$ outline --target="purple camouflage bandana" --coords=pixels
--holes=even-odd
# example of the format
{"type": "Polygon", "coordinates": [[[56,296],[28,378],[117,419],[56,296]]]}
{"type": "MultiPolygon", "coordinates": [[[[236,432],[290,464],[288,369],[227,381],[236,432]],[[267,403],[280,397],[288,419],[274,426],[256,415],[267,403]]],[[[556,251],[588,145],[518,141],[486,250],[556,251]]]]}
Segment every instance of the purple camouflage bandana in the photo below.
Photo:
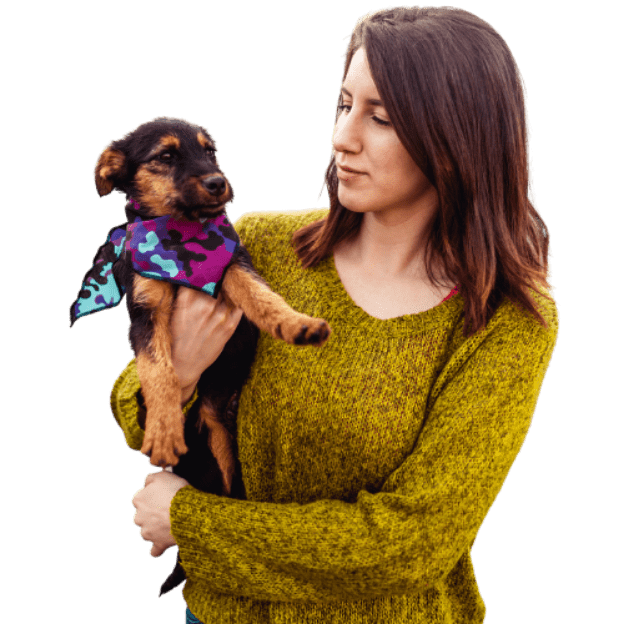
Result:
{"type": "Polygon", "coordinates": [[[125,293],[125,286],[115,277],[113,266],[120,262],[131,262],[134,271],[147,278],[160,280],[206,292],[216,299],[226,270],[232,263],[240,247],[240,239],[225,214],[201,221],[179,221],[167,216],[144,220],[138,213],[138,204],[132,200],[134,221],[111,229],[104,245],[98,250],[92,267],[86,274],[78,297],[70,309],[71,325],[82,316],[118,305],[125,293]]]}

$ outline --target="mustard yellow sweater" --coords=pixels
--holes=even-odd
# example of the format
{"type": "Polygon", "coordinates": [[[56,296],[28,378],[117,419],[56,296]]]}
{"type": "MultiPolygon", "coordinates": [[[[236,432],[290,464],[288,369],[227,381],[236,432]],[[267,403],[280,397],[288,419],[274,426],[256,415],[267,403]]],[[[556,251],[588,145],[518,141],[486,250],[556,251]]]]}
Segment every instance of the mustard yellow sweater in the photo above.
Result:
{"type": "MultiPolygon", "coordinates": [[[[327,214],[327,209],[285,214],[245,214],[235,226],[260,273],[296,310],[328,320],[333,332],[322,348],[289,346],[262,333],[251,375],[241,394],[238,417],[238,448],[248,500],[234,500],[184,487],[174,497],[171,508],[172,529],[188,579],[182,593],[192,613],[206,624],[446,623],[476,624],[484,621],[485,609],[474,575],[470,552],[479,529],[525,439],[557,337],[558,321],[556,306],[533,294],[550,327],[547,331],[532,317],[505,300],[485,329],[467,340],[464,336],[461,293],[422,313],[386,320],[375,319],[354,304],[342,286],[331,256],[313,269],[302,269],[289,243],[294,230],[327,214]]],[[[111,399],[112,409],[130,447],[139,450],[143,437],[136,394],[140,386],[132,361],[115,384],[111,399]]]]}

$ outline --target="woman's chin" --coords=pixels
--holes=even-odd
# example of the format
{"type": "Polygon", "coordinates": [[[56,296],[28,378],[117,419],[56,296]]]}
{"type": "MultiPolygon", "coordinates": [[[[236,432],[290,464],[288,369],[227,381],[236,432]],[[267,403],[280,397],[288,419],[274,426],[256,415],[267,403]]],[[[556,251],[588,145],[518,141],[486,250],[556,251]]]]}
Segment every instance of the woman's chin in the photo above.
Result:
{"type": "Polygon", "coordinates": [[[365,212],[371,209],[370,204],[361,200],[362,198],[355,197],[355,194],[347,190],[343,190],[342,193],[339,185],[337,196],[340,203],[344,208],[354,212],[365,212]]]}

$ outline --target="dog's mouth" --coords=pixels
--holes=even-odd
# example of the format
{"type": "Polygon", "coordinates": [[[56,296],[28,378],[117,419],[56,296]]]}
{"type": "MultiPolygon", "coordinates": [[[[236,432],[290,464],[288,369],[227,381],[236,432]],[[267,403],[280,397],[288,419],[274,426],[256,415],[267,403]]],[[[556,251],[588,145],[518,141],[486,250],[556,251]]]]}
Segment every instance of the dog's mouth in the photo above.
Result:
{"type": "Polygon", "coordinates": [[[192,220],[197,220],[204,222],[205,220],[214,218],[221,215],[225,212],[225,202],[208,205],[204,205],[195,207],[185,208],[183,212],[185,218],[192,220]]]}
{"type": "Polygon", "coordinates": [[[198,214],[203,217],[213,216],[223,213],[225,209],[225,202],[220,202],[222,203],[217,203],[213,206],[203,207],[198,210],[198,214]]]}
{"type": "Polygon", "coordinates": [[[221,215],[225,212],[225,205],[233,199],[233,195],[229,186],[226,181],[226,187],[222,193],[213,196],[209,198],[200,195],[199,201],[184,210],[195,218],[214,218],[221,215]]]}

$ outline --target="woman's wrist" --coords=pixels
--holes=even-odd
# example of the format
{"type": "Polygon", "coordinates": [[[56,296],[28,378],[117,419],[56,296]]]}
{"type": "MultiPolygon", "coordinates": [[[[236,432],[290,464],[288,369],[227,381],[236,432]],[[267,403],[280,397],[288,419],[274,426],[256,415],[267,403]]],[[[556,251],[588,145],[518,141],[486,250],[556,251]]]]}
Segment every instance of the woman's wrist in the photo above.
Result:
{"type": "Polygon", "coordinates": [[[186,405],[193,395],[195,390],[196,384],[192,384],[181,389],[181,402],[182,406],[186,405]]]}
{"type": "Polygon", "coordinates": [[[173,362],[174,368],[178,377],[181,389],[181,398],[182,406],[184,406],[192,396],[198,381],[193,375],[179,366],[175,367],[177,363],[173,362]]]}

